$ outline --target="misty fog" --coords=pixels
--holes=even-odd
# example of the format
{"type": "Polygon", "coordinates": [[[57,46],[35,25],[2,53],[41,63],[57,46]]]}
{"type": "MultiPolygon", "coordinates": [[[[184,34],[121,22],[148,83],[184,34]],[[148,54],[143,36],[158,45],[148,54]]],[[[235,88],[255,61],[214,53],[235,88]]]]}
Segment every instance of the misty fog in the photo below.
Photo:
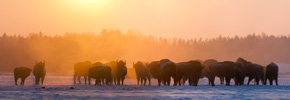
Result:
{"type": "Polygon", "coordinates": [[[45,61],[47,72],[65,75],[73,75],[73,67],[74,63],[82,61],[101,62],[105,63],[114,60],[126,60],[128,69],[132,67],[132,63],[138,61],[148,61],[146,62],[167,58],[175,62],[177,62],[200,59],[198,60],[215,59],[219,61],[230,60],[235,61],[238,57],[242,57],[255,63],[258,63],[264,65],[272,61],[278,63],[290,63],[290,36],[274,36],[262,34],[253,34],[243,37],[236,36],[231,38],[222,36],[210,39],[204,39],[198,38],[188,39],[170,38],[170,39],[159,37],[145,36],[137,32],[130,31],[123,33],[117,30],[103,30],[100,34],[88,33],[84,33],[80,34],[76,33],[67,33],[64,35],[46,36],[41,33],[32,33],[28,36],[24,37],[24,36],[9,35],[3,34],[0,38],[0,64],[1,72],[11,72],[16,67],[24,66],[32,68],[36,61],[45,61]]]}

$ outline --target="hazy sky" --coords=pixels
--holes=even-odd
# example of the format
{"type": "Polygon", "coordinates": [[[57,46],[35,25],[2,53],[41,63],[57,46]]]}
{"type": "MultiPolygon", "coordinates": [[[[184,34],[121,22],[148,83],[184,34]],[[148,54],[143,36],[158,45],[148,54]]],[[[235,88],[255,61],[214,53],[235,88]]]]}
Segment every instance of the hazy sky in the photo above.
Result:
{"type": "Polygon", "coordinates": [[[134,30],[146,35],[150,35],[168,37],[193,38],[196,37],[213,37],[221,35],[226,36],[242,35],[242,36],[253,33],[259,33],[263,32],[270,34],[280,35],[282,34],[286,35],[290,34],[290,0],[0,0],[0,34],[6,33],[9,34],[21,34],[26,35],[32,32],[42,32],[46,34],[63,34],[66,32],[90,32],[99,33],[103,28],[110,29],[118,29],[125,33],[128,30],[134,30]]]}

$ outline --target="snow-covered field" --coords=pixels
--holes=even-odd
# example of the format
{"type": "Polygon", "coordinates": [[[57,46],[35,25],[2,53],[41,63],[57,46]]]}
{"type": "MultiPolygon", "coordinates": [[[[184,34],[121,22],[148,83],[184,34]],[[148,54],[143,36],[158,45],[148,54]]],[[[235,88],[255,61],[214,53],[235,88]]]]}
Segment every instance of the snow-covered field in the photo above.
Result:
{"type": "MultiPolygon", "coordinates": [[[[136,79],[125,79],[125,86],[104,86],[82,85],[73,85],[73,76],[56,76],[53,74],[47,74],[44,84],[44,86],[37,86],[33,85],[34,79],[33,75],[29,76],[26,80],[25,86],[14,86],[14,79],[12,73],[8,73],[6,74],[0,74],[0,99],[21,99],[57,99],[61,100],[68,99],[123,99],[125,100],[130,99],[137,100],[148,99],[153,100],[164,99],[168,100],[173,99],[181,100],[200,99],[219,99],[223,100],[234,99],[290,99],[290,75],[279,75],[279,86],[260,85],[258,86],[252,82],[251,85],[237,86],[233,86],[233,79],[231,82],[231,86],[227,86],[221,85],[217,77],[215,81],[216,86],[213,87],[208,85],[208,82],[206,78],[201,79],[197,87],[185,85],[186,86],[157,86],[157,83],[155,79],[152,80],[152,86],[140,86],[136,85],[136,79]]],[[[290,64],[279,64],[279,73],[290,73],[290,64]]],[[[20,83],[20,78],[17,82],[20,83]]],[[[247,81],[246,77],[245,84],[247,81]]]]}
{"type": "MultiPolygon", "coordinates": [[[[219,85],[219,79],[216,78],[215,83],[218,85],[214,87],[207,85],[208,81],[204,78],[199,81],[199,86],[195,87],[186,85],[187,86],[175,86],[177,87],[169,86],[157,86],[156,79],[151,82],[153,86],[136,86],[136,79],[125,79],[125,86],[106,86],[72,85],[73,81],[72,76],[58,76],[48,75],[45,80],[44,88],[41,86],[37,86],[33,85],[34,77],[30,76],[26,81],[25,86],[14,86],[14,80],[11,74],[6,75],[0,75],[0,99],[61,99],[59,100],[68,99],[126,99],[124,100],[131,99],[137,100],[144,99],[173,99],[184,100],[197,99],[290,99],[290,80],[289,76],[280,76],[279,81],[279,86],[260,85],[258,86],[254,85],[234,86],[229,86],[219,85]]],[[[231,82],[233,83],[233,79],[231,82]]]]}

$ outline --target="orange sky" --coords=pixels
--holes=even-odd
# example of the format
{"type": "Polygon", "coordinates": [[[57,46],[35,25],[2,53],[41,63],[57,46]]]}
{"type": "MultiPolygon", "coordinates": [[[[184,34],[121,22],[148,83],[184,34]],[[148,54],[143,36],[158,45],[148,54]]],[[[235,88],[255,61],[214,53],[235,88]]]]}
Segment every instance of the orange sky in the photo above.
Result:
{"type": "Polygon", "coordinates": [[[66,32],[90,32],[99,33],[103,28],[110,29],[118,29],[124,32],[128,30],[134,30],[146,35],[150,35],[166,37],[194,38],[197,37],[215,37],[221,35],[227,36],[242,35],[242,36],[253,33],[259,33],[264,32],[268,34],[283,35],[290,35],[290,0],[0,0],[0,34],[6,33],[9,34],[20,34],[27,35],[28,33],[41,31],[45,34],[63,34],[66,32]]]}

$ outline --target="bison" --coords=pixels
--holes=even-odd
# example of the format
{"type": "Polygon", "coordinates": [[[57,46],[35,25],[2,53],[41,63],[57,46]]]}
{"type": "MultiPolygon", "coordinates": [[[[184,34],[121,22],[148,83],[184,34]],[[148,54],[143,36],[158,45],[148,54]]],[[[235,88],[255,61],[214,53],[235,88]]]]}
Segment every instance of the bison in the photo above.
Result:
{"type": "Polygon", "coordinates": [[[231,61],[223,61],[225,62],[220,62],[212,64],[211,64],[209,68],[210,70],[213,74],[214,75],[212,79],[210,80],[212,84],[213,87],[214,85],[214,80],[215,76],[221,77],[225,77],[226,82],[226,86],[229,86],[230,84],[231,77],[232,79],[233,77],[235,81],[235,85],[241,85],[242,83],[242,79],[244,76],[244,75],[241,70],[241,69],[237,67],[235,63],[231,61]]]}
{"type": "Polygon", "coordinates": [[[18,67],[14,68],[14,74],[15,84],[17,87],[17,82],[18,78],[21,78],[21,82],[20,85],[24,85],[25,80],[30,74],[32,70],[31,68],[23,67],[18,67]]]}
{"type": "Polygon", "coordinates": [[[278,65],[272,62],[266,66],[266,73],[265,82],[265,86],[267,84],[267,80],[269,80],[270,85],[273,85],[273,80],[275,80],[277,87],[278,85],[278,72],[279,70],[278,65]]]}
{"type": "Polygon", "coordinates": [[[36,62],[36,63],[33,69],[33,73],[35,77],[35,84],[38,85],[39,85],[41,79],[41,84],[42,86],[45,78],[46,72],[45,65],[45,61],[43,62],[36,62]]]}
{"type": "Polygon", "coordinates": [[[152,61],[151,63],[147,64],[147,67],[149,71],[153,78],[157,79],[158,83],[158,86],[160,86],[162,81],[162,79],[160,71],[160,61],[152,61]]]}
{"type": "Polygon", "coordinates": [[[255,79],[256,85],[259,85],[260,78],[263,85],[264,83],[264,69],[262,65],[256,64],[249,64],[245,66],[246,75],[249,77],[247,85],[249,85],[249,84],[252,79],[255,79]]]}
{"type": "Polygon", "coordinates": [[[140,61],[139,61],[135,63],[133,63],[133,66],[135,70],[137,78],[137,85],[139,85],[140,78],[141,80],[141,85],[146,85],[146,82],[148,78],[149,86],[151,85],[150,73],[146,66],[146,64],[140,61]]]}
{"type": "Polygon", "coordinates": [[[113,61],[109,63],[106,64],[109,65],[111,67],[112,73],[113,83],[116,85],[123,85],[125,77],[127,74],[127,72],[126,61],[125,61],[119,60],[121,61],[113,61]]]}
{"type": "Polygon", "coordinates": [[[154,61],[148,64],[148,66],[147,66],[153,78],[157,79],[158,83],[158,86],[162,85],[161,84],[162,81],[164,86],[167,86],[165,85],[170,86],[170,84],[171,78],[175,79],[176,73],[176,67],[175,63],[171,61],[168,59],[162,59],[159,61],[154,61]]]}
{"type": "Polygon", "coordinates": [[[79,84],[81,84],[81,79],[80,81],[81,76],[83,76],[85,81],[85,84],[87,84],[88,73],[88,69],[92,66],[92,63],[89,61],[85,61],[83,62],[79,62],[74,64],[74,84],[76,84],[76,77],[78,80],[79,84]]]}
{"type": "MultiPolygon", "coordinates": [[[[211,83],[213,86],[214,82],[213,84],[210,80],[213,80],[214,76],[212,72],[211,72],[209,68],[210,66],[211,65],[215,63],[218,63],[218,61],[214,59],[208,59],[204,61],[203,64],[204,67],[202,71],[202,76],[203,76],[208,78],[208,82],[209,86],[211,83]]],[[[223,84],[222,81],[221,81],[221,84],[223,84]]],[[[221,80],[222,80],[222,78],[220,78],[221,80]]]]}
{"type": "Polygon", "coordinates": [[[174,82],[174,86],[176,86],[178,82],[179,86],[182,84],[180,82],[182,77],[187,77],[189,81],[189,84],[195,86],[197,86],[199,78],[200,78],[201,74],[201,72],[203,68],[202,64],[198,61],[187,61],[189,62],[184,62],[176,63],[176,74],[174,82]]]}
{"type": "Polygon", "coordinates": [[[91,82],[90,83],[91,78],[95,79],[95,85],[102,85],[102,83],[107,85],[111,85],[112,83],[112,75],[111,71],[112,72],[110,67],[108,65],[100,64],[102,65],[97,65],[90,68],[88,74],[89,85],[91,82]]]}
{"type": "Polygon", "coordinates": [[[163,83],[164,86],[170,86],[170,84],[171,78],[175,79],[176,73],[176,67],[175,63],[171,61],[168,59],[164,59],[160,60],[160,70],[159,68],[160,73],[163,83]]]}

